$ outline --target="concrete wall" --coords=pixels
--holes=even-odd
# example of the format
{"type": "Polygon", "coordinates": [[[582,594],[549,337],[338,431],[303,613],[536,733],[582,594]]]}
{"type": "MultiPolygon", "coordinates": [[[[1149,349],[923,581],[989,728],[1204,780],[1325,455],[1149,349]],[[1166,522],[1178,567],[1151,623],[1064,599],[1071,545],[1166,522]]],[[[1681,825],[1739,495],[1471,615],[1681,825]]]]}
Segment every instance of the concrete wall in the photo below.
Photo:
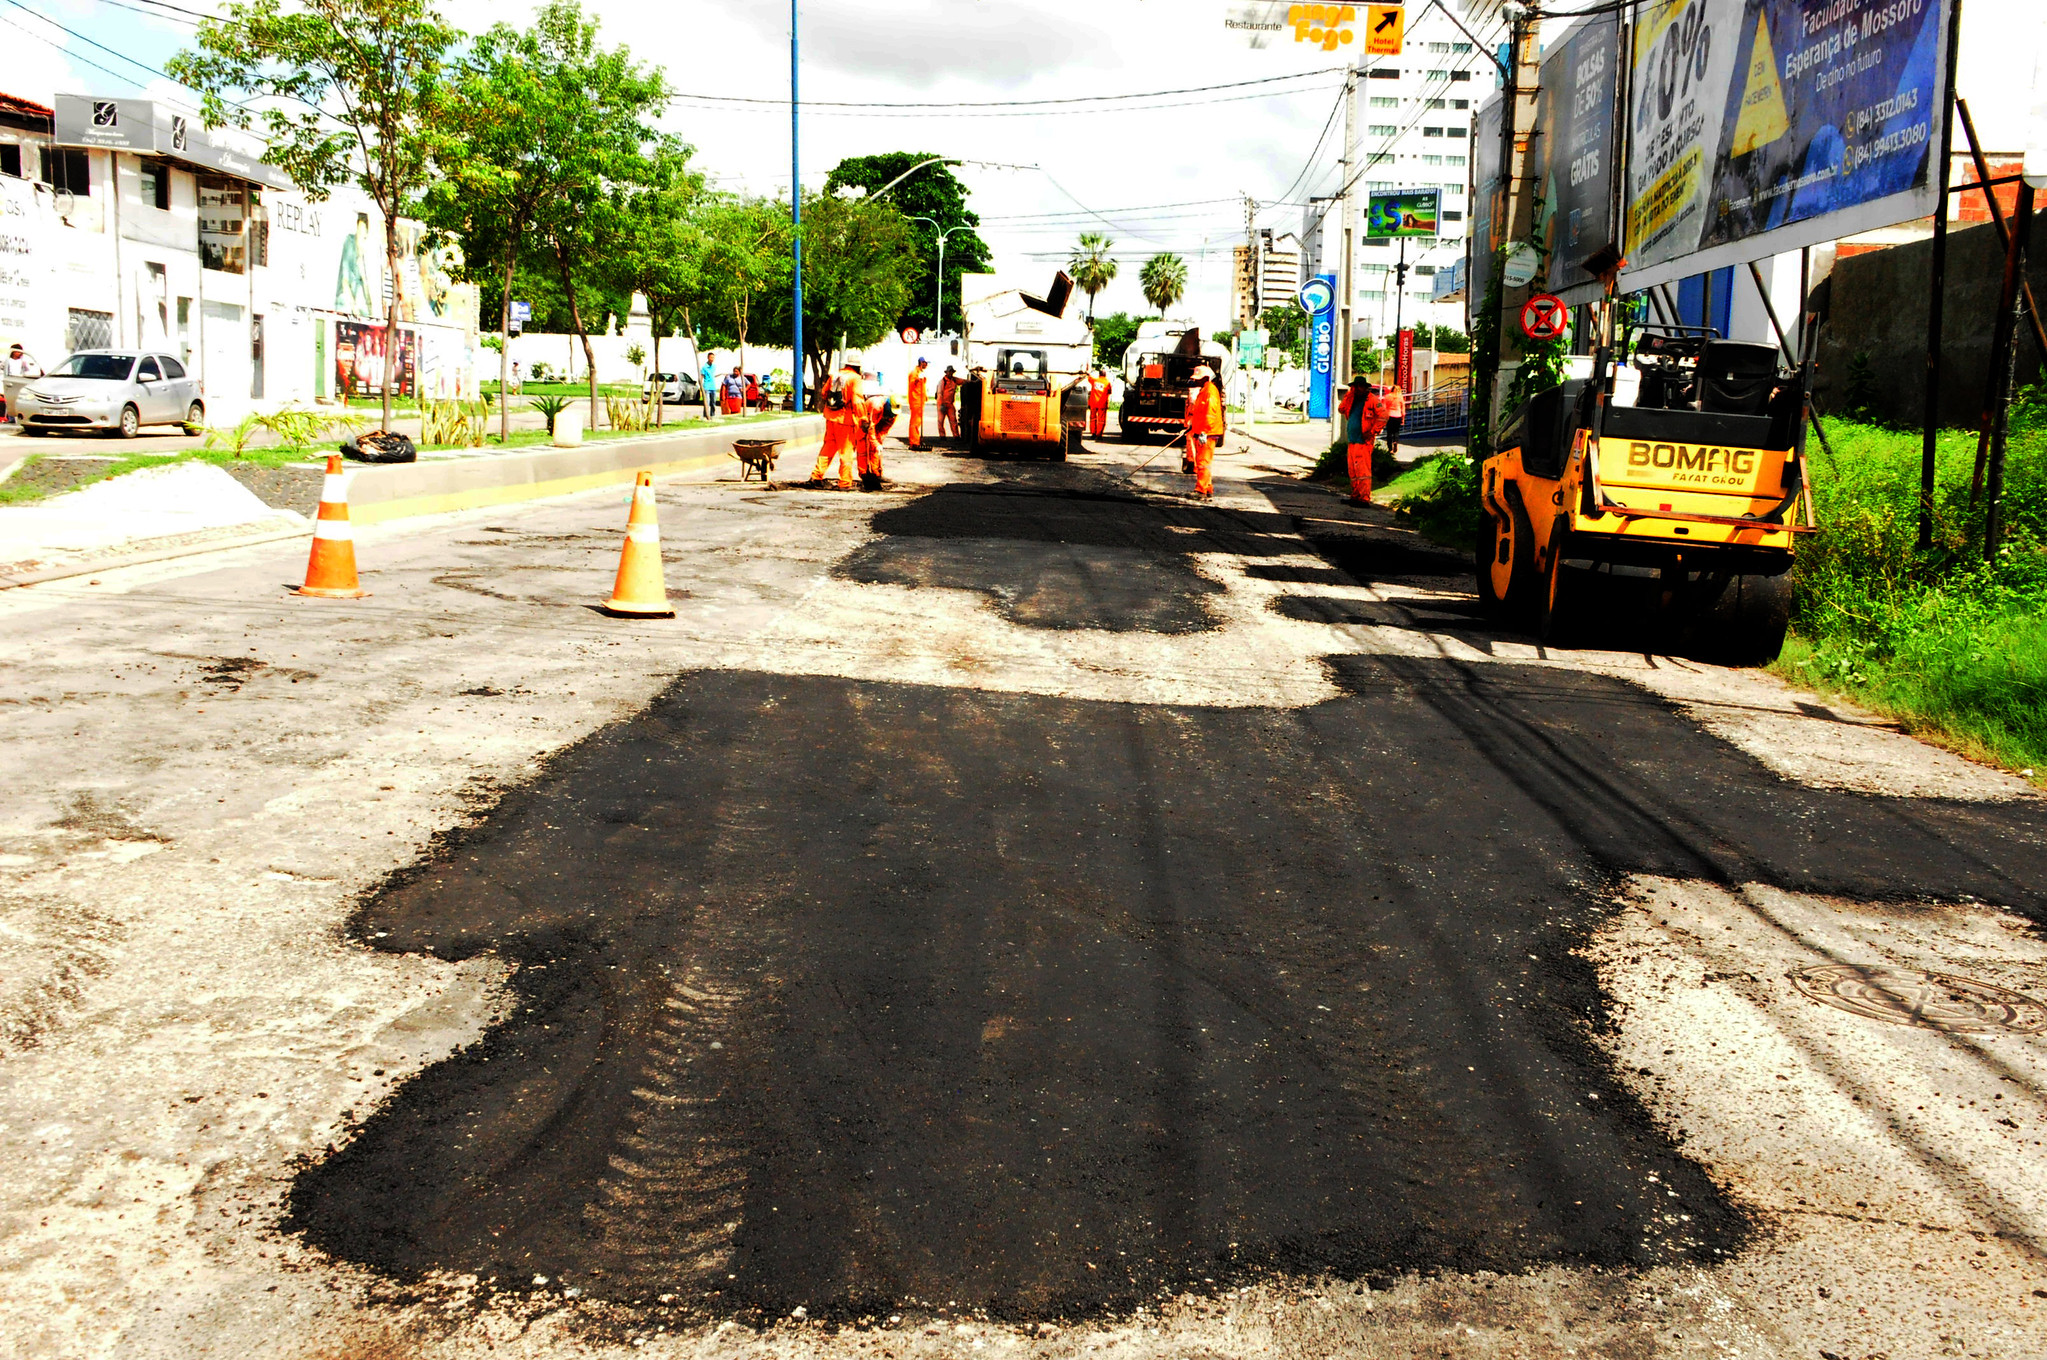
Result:
{"type": "MultiPolygon", "coordinates": [[[[1911,424],[1922,422],[1931,241],[1927,240],[1839,260],[1831,275],[1830,319],[1820,335],[1816,384],[1822,411],[1839,410],[1844,403],[1850,361],[1856,354],[1867,353],[1876,384],[1876,412],[1885,419],[1911,424]]],[[[1939,418],[1947,426],[1974,428],[1981,416],[1994,313],[2003,270],[2003,252],[1992,224],[1949,231],[1944,296],[1943,355],[1939,418]]],[[[2030,275],[2036,296],[2047,295],[2047,211],[2033,223],[2030,275]]],[[[2020,328],[2018,383],[2040,381],[2039,352],[2028,327],[2020,328]]]]}

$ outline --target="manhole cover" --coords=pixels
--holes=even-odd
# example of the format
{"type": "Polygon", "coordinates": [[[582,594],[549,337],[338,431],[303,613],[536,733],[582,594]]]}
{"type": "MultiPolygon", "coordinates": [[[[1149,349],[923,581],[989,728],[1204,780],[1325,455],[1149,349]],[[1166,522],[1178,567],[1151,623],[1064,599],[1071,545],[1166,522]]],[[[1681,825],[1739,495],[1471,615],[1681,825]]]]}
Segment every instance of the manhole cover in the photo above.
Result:
{"type": "Polygon", "coordinates": [[[1999,1031],[2034,1033],[2047,1029],[2047,1005],[2021,993],[1989,983],[1916,969],[1831,963],[1797,969],[1788,974],[1797,990],[1813,1000],[1870,1018],[1960,1033],[1999,1031]]]}

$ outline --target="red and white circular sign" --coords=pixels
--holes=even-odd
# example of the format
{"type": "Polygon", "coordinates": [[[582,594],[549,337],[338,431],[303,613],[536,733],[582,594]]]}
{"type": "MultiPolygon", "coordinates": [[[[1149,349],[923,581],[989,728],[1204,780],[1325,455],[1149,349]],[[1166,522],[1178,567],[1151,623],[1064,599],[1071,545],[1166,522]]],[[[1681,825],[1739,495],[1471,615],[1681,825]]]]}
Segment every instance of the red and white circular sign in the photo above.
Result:
{"type": "Polygon", "coordinates": [[[1540,294],[1529,298],[1521,309],[1520,324],[1525,336],[1534,340],[1551,340],[1563,335],[1568,314],[1565,304],[1556,295],[1540,294]]]}
{"type": "Polygon", "coordinates": [[[918,343],[921,337],[918,329],[913,326],[905,326],[900,333],[900,338],[904,344],[911,345],[918,343]]]}

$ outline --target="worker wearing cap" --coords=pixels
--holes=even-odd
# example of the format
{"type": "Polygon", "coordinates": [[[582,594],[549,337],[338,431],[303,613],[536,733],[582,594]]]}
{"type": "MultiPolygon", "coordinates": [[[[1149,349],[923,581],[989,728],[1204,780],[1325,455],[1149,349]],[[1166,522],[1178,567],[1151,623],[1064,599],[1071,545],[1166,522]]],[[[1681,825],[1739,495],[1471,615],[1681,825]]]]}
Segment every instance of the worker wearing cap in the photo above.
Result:
{"type": "Polygon", "coordinates": [[[938,390],[937,429],[941,438],[949,434],[956,438],[959,434],[957,412],[957,393],[962,384],[957,376],[955,367],[948,364],[941,378],[938,390]]]}
{"type": "Polygon", "coordinates": [[[821,396],[822,413],[826,423],[823,445],[809,481],[810,486],[822,486],[834,458],[839,462],[838,485],[841,490],[852,490],[854,475],[861,462],[863,437],[871,437],[871,417],[866,400],[858,356],[848,355],[839,372],[827,382],[821,396]]]}
{"type": "Polygon", "coordinates": [[[1104,435],[1111,391],[1111,384],[1103,366],[1097,365],[1088,380],[1087,408],[1088,412],[1088,435],[1092,438],[1100,438],[1104,435]]]}
{"type": "Polygon", "coordinates": [[[1347,468],[1352,490],[1351,504],[1371,504],[1373,478],[1372,467],[1374,446],[1384,422],[1384,403],[1375,387],[1360,375],[1355,377],[1339,401],[1339,410],[1345,418],[1344,429],[1347,448],[1347,468]]]}
{"type": "Polygon", "coordinates": [[[869,418],[864,426],[856,427],[853,438],[858,454],[859,483],[863,490],[872,491],[884,489],[882,454],[883,439],[895,423],[897,413],[894,401],[882,393],[863,398],[862,407],[869,418]]]}
{"type": "Polygon", "coordinates": [[[1404,419],[1406,400],[1406,391],[1397,381],[1384,389],[1383,398],[1385,413],[1385,435],[1390,456],[1397,453],[1399,437],[1404,419]]]}
{"type": "Polygon", "coordinates": [[[1195,480],[1196,495],[1204,499],[1212,497],[1212,461],[1215,447],[1226,434],[1225,410],[1222,395],[1211,368],[1204,364],[1196,368],[1193,375],[1197,385],[1187,402],[1185,418],[1188,458],[1195,480]]]}
{"type": "Polygon", "coordinates": [[[923,446],[923,411],[928,398],[928,359],[919,356],[908,381],[905,442],[909,448],[920,450],[923,446]]]}

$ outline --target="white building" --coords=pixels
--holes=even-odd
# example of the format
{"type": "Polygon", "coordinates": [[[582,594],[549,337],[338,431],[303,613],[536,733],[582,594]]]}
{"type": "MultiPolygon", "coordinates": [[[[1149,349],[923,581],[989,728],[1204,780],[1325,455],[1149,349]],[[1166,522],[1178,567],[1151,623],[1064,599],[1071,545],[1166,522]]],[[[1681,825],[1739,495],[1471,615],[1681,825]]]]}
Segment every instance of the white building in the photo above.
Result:
{"type": "MultiPolygon", "coordinates": [[[[1496,85],[1494,62],[1439,7],[1410,6],[1402,55],[1361,58],[1357,118],[1358,169],[1353,193],[1358,196],[1360,225],[1354,298],[1355,337],[1387,340],[1395,329],[1396,313],[1402,325],[1463,325],[1462,304],[1433,302],[1434,275],[1464,255],[1473,114],[1496,85]],[[1435,188],[1441,192],[1440,234],[1400,242],[1362,237],[1363,204],[1370,194],[1435,188]],[[1404,255],[1407,266],[1404,288],[1399,285],[1397,265],[1404,255]]],[[[1312,273],[1336,273],[1340,267],[1340,225],[1331,198],[1312,199],[1304,214],[1301,235],[1312,273]]],[[[1460,0],[1443,0],[1460,19],[1465,16],[1460,0]]]]}
{"type": "Polygon", "coordinates": [[[47,368],[76,348],[145,346],[178,356],[198,374],[210,420],[229,419],[254,407],[334,400],[342,392],[377,395],[386,377],[384,319],[394,283],[401,308],[397,390],[443,396],[476,396],[476,294],[473,285],[456,283],[453,252],[428,246],[419,224],[401,220],[398,278],[386,267],[382,217],[360,191],[345,186],[320,203],[311,200],[275,168],[243,154],[189,115],[143,100],[60,95],[53,110],[0,95],[0,348],[17,339],[47,368]]]}

